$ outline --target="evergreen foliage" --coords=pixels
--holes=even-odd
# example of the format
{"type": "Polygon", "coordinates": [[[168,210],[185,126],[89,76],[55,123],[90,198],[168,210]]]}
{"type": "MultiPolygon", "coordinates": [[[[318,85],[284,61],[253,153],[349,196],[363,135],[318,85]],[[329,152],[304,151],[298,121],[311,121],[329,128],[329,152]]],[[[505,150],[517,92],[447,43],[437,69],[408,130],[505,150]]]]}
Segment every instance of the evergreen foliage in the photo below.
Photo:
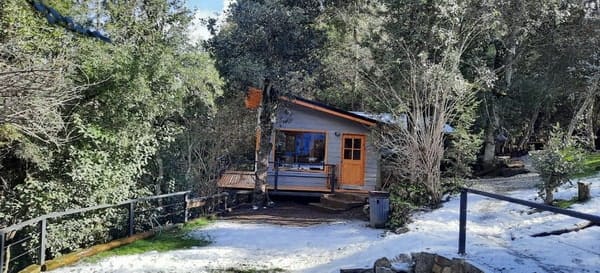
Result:
{"type": "MultiPolygon", "coordinates": [[[[8,225],[54,211],[116,202],[147,195],[194,189],[201,195],[214,192],[216,167],[196,172],[180,166],[185,163],[196,168],[196,162],[203,161],[214,166],[219,153],[225,149],[216,145],[220,138],[204,133],[216,111],[216,99],[221,93],[222,81],[213,66],[213,62],[203,49],[189,46],[186,34],[192,15],[182,1],[85,1],[76,3],[58,0],[48,1],[47,5],[62,14],[70,14],[76,20],[110,35],[114,43],[110,44],[49,25],[45,17],[35,11],[26,1],[9,0],[3,2],[0,8],[2,31],[0,35],[0,91],[2,95],[0,111],[0,174],[2,190],[0,196],[0,226],[8,225]],[[190,149],[207,153],[186,155],[190,149]],[[156,167],[160,161],[169,163],[156,167]]],[[[109,210],[102,214],[49,223],[49,248],[52,255],[76,249],[89,243],[111,239],[106,231],[123,229],[123,211],[109,210]]]]}
{"type": "Polygon", "coordinates": [[[580,147],[581,143],[577,143],[576,139],[566,135],[558,125],[553,128],[548,141],[543,150],[531,152],[534,167],[540,174],[542,178],[542,182],[539,189],[539,196],[543,199],[545,204],[553,204],[554,200],[553,193],[562,185],[570,181],[570,178],[576,173],[581,171],[583,167],[585,151],[580,147]]]}

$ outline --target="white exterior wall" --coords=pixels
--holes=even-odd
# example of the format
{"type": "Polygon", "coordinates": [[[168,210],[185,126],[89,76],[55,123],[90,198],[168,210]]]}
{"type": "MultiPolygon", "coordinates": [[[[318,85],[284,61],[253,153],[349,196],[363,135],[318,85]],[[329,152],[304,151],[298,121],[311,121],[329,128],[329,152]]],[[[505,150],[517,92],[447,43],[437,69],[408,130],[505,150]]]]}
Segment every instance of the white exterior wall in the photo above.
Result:
{"type": "MultiPolygon", "coordinates": [[[[333,164],[337,166],[336,172],[340,171],[342,144],[341,142],[343,134],[362,134],[366,136],[366,155],[364,185],[361,189],[366,190],[375,190],[379,176],[378,162],[379,157],[370,139],[370,130],[368,126],[329,114],[297,105],[292,105],[286,104],[279,110],[278,121],[276,124],[277,129],[310,130],[326,132],[326,164],[333,164]],[[337,131],[340,136],[335,136],[337,131]]],[[[301,186],[324,186],[326,182],[326,174],[280,171],[280,175],[278,178],[278,185],[301,186]],[[285,175],[291,175],[289,178],[285,175]]],[[[273,172],[270,172],[270,183],[273,182],[273,172]]],[[[338,178],[341,176],[337,173],[338,178]]]]}

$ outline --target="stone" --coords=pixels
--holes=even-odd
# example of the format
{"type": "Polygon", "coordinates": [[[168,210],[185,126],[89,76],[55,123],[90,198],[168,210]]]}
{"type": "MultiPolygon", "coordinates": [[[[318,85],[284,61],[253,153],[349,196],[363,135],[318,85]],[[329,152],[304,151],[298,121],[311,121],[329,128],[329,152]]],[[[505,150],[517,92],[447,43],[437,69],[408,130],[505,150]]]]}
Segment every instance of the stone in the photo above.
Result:
{"type": "Polygon", "coordinates": [[[408,254],[404,254],[404,253],[399,255],[393,259],[393,262],[404,263],[412,264],[412,257],[408,254]]]}
{"type": "Polygon", "coordinates": [[[382,257],[382,258],[377,259],[374,264],[373,268],[375,269],[379,267],[382,267],[391,268],[391,263],[386,257],[382,257]]]}
{"type": "Polygon", "coordinates": [[[351,269],[340,269],[340,273],[374,273],[374,270],[371,268],[355,268],[351,269]]]}
{"type": "Polygon", "coordinates": [[[437,264],[433,264],[431,272],[434,273],[442,273],[442,268],[441,266],[437,264]]]}
{"type": "Polygon", "coordinates": [[[440,265],[442,267],[447,267],[452,265],[452,261],[442,256],[436,255],[435,256],[434,260],[435,264],[440,265]]]}
{"type": "Polygon", "coordinates": [[[400,227],[396,229],[395,228],[394,233],[399,234],[408,233],[406,232],[410,231],[408,227],[400,227]]]}
{"type": "Polygon", "coordinates": [[[412,261],[408,263],[402,262],[398,262],[392,263],[392,268],[391,266],[392,271],[396,272],[397,273],[412,273],[412,261]]]}
{"type": "Polygon", "coordinates": [[[451,267],[445,267],[442,271],[441,273],[456,273],[452,271],[451,267]]]}
{"type": "Polygon", "coordinates": [[[396,273],[389,267],[376,267],[375,269],[375,273],[396,273]]]}
{"type": "Polygon", "coordinates": [[[484,273],[484,271],[480,270],[480,269],[468,263],[465,263],[464,266],[464,273],[484,273]]]}
{"type": "Polygon", "coordinates": [[[465,273],[465,265],[466,263],[464,259],[462,259],[454,258],[452,261],[451,272],[454,273],[465,273]]]}
{"type": "Polygon", "coordinates": [[[419,253],[411,253],[412,258],[413,256],[414,268],[414,273],[431,273],[433,269],[434,257],[435,255],[429,253],[421,252],[419,253]]]}

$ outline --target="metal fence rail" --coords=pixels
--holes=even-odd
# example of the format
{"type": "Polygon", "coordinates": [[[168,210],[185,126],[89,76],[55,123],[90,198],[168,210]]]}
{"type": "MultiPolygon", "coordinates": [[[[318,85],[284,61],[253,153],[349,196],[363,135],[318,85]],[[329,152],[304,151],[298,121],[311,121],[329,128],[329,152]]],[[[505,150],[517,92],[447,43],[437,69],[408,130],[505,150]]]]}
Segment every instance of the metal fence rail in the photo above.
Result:
{"type": "Polygon", "coordinates": [[[509,202],[526,206],[544,211],[548,211],[573,217],[589,221],[596,224],[600,224],[600,216],[582,213],[575,211],[563,209],[547,205],[501,195],[468,188],[463,188],[462,187],[460,197],[459,233],[459,240],[458,253],[464,255],[466,252],[466,236],[467,214],[467,197],[468,193],[471,193],[509,202]]]}
{"type": "MultiPolygon", "coordinates": [[[[47,214],[13,225],[0,229],[0,272],[5,272],[7,266],[14,261],[26,257],[38,257],[34,260],[30,259],[31,263],[41,265],[45,263],[46,259],[48,231],[48,220],[59,219],[63,219],[67,216],[113,208],[123,208],[127,210],[126,219],[127,236],[133,236],[136,232],[136,216],[140,217],[147,213],[164,212],[164,214],[149,218],[159,224],[158,218],[169,218],[171,223],[180,222],[187,222],[190,215],[190,209],[197,208],[203,208],[208,205],[212,205],[209,210],[213,211],[221,204],[225,210],[227,207],[227,193],[222,193],[210,196],[195,198],[190,198],[192,192],[188,191],[179,192],[145,197],[129,200],[115,204],[108,204],[76,209],[72,209],[61,212],[54,212],[47,214]],[[17,253],[12,257],[8,257],[7,254],[12,247],[22,246],[26,243],[37,238],[37,245],[28,249],[20,249],[21,253],[17,253]],[[15,236],[16,233],[28,227],[35,227],[35,232],[29,230],[25,230],[26,234],[20,238],[15,236]],[[150,201],[157,201],[156,205],[151,204],[150,201]],[[137,204],[143,204],[136,211],[137,204]],[[181,216],[176,218],[177,214],[181,216]]],[[[143,231],[147,230],[148,225],[140,227],[143,231]]],[[[154,225],[151,221],[150,228],[154,225]]]]}

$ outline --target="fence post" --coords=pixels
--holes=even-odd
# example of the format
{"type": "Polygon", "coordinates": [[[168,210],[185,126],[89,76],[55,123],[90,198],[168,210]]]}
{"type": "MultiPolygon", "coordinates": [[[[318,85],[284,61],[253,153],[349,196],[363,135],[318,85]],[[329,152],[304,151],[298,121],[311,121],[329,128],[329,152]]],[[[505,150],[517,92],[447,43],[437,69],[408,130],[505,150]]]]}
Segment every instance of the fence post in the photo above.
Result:
{"type": "Polygon", "coordinates": [[[227,206],[228,198],[229,194],[224,194],[224,210],[226,213],[228,208],[227,206]]]}
{"type": "Polygon", "coordinates": [[[129,236],[130,236],[134,235],[135,231],[135,223],[134,219],[135,215],[134,209],[135,211],[135,202],[133,201],[132,200],[129,204],[128,213],[129,211],[129,219],[128,223],[129,229],[129,236]]]}
{"type": "Polygon", "coordinates": [[[458,253],[462,255],[463,255],[467,252],[465,250],[466,246],[466,235],[467,213],[467,196],[468,192],[465,188],[461,190],[460,199],[460,205],[459,228],[459,248],[458,253]]]}
{"type": "Polygon", "coordinates": [[[46,241],[47,232],[46,231],[47,223],[47,219],[43,218],[39,223],[39,236],[40,240],[39,259],[38,263],[41,267],[43,265],[45,261],[46,241]]]}
{"type": "Polygon", "coordinates": [[[189,198],[189,192],[186,192],[184,195],[184,223],[188,222],[188,218],[189,210],[188,206],[189,198]]]}
{"type": "Polygon", "coordinates": [[[4,264],[5,250],[4,252],[5,244],[5,233],[0,231],[0,272],[4,272],[4,264]]]}

